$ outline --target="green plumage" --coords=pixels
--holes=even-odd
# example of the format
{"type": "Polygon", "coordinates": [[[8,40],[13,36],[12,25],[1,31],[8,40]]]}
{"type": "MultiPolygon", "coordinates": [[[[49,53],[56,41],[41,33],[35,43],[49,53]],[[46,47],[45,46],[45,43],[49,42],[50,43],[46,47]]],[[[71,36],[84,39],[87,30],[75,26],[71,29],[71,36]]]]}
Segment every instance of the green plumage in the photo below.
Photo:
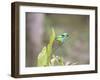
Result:
{"type": "Polygon", "coordinates": [[[59,43],[59,44],[63,44],[65,40],[66,39],[67,39],[69,35],[67,34],[69,33],[64,33],[60,35],[59,35],[56,37],[56,41],[60,42],[59,43]]]}

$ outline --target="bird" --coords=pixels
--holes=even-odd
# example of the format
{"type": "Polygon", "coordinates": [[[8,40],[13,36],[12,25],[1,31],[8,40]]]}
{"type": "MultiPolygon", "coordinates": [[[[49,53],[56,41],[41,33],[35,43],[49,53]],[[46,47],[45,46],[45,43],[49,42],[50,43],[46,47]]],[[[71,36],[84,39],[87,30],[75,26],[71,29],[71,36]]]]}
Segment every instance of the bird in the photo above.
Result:
{"type": "Polygon", "coordinates": [[[62,45],[67,38],[69,37],[68,33],[62,33],[62,34],[57,36],[55,39],[58,43],[60,45],[62,45]]]}
{"type": "Polygon", "coordinates": [[[53,53],[55,53],[59,48],[63,48],[61,47],[63,46],[65,41],[69,38],[69,34],[64,32],[64,33],[61,34],[56,36],[55,39],[54,43],[53,44],[53,53]]]}

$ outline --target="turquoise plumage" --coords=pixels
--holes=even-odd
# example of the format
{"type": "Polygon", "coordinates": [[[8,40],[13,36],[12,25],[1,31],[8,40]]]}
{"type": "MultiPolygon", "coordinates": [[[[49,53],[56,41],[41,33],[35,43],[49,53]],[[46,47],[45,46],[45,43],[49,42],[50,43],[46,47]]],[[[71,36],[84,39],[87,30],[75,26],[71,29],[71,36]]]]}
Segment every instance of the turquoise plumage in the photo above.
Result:
{"type": "Polygon", "coordinates": [[[59,34],[56,38],[56,41],[60,42],[59,43],[59,44],[63,44],[66,38],[67,39],[69,37],[68,33],[64,33],[60,35],[59,34]]]}

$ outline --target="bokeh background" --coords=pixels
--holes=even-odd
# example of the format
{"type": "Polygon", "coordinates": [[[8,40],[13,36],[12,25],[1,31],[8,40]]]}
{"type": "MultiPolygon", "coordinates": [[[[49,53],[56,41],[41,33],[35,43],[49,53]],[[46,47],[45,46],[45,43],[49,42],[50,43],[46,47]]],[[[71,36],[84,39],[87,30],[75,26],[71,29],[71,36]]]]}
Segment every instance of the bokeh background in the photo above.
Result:
{"type": "Polygon", "coordinates": [[[51,27],[53,27],[56,33],[56,36],[66,32],[69,34],[69,38],[65,40],[64,44],[57,49],[55,53],[57,56],[62,55],[64,59],[64,62],[66,65],[69,64],[79,65],[84,64],[89,64],[89,15],[79,15],[63,14],[56,14],[42,13],[38,13],[26,12],[26,67],[31,67],[36,66],[37,58],[38,55],[43,47],[44,46],[48,44],[50,35],[51,27]]]}

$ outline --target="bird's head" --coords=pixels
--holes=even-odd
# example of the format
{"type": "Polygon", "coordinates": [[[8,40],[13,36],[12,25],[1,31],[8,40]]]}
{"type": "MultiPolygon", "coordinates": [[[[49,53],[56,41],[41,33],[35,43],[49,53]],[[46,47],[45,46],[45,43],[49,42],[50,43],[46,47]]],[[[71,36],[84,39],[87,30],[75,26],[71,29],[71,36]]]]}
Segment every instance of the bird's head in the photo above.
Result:
{"type": "Polygon", "coordinates": [[[64,33],[60,36],[63,38],[64,38],[67,37],[65,38],[69,37],[68,33],[64,33]]]}

